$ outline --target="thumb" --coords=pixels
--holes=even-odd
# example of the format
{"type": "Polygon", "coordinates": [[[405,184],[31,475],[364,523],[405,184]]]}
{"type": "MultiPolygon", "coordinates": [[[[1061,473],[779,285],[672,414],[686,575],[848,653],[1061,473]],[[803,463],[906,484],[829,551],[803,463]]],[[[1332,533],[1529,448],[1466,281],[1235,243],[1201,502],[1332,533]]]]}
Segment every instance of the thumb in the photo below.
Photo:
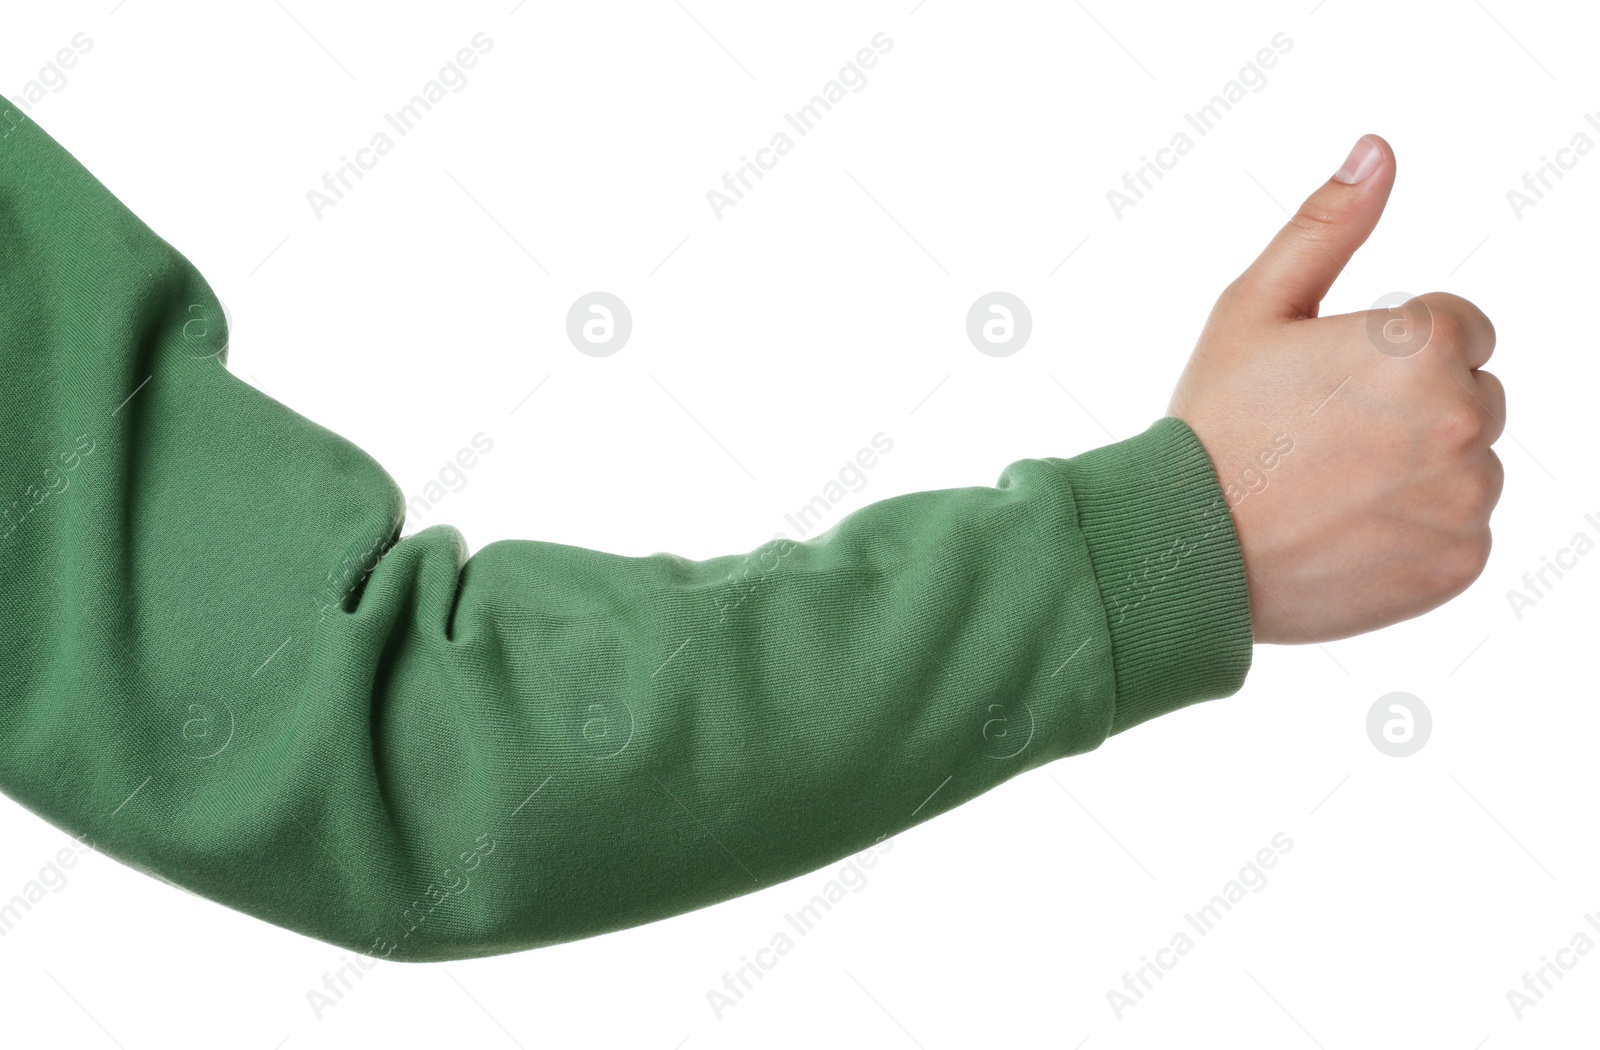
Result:
{"type": "Polygon", "coordinates": [[[1373,231],[1385,207],[1395,176],[1395,157],[1389,144],[1379,136],[1368,134],[1359,139],[1343,166],[1321,187],[1311,195],[1231,289],[1244,300],[1245,308],[1256,315],[1289,319],[1317,317],[1319,304],[1351,257],[1373,231]]]}

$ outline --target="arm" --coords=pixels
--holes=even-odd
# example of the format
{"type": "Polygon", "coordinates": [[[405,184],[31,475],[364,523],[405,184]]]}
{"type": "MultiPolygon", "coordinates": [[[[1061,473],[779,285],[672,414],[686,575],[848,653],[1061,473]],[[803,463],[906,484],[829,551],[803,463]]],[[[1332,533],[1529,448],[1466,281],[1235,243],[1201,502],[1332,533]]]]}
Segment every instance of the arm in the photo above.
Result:
{"type": "Polygon", "coordinates": [[[0,352],[7,393],[0,499],[12,502],[0,530],[0,643],[10,688],[0,705],[0,789],[116,858],[255,916],[363,952],[411,961],[487,955],[589,936],[703,906],[807,872],[953,807],[1032,767],[1098,746],[1108,735],[1186,704],[1236,691],[1251,661],[1251,612],[1238,539],[1209,457],[1188,424],[1168,417],[1137,437],[1074,458],[1018,460],[993,485],[905,495],[863,507],[817,538],[696,562],[663,553],[636,559],[543,542],[495,542],[468,559],[459,533],[439,526],[398,541],[403,506],[395,483],[361,451],[229,375],[220,307],[202,278],[33,122],[0,114],[0,352]]]}

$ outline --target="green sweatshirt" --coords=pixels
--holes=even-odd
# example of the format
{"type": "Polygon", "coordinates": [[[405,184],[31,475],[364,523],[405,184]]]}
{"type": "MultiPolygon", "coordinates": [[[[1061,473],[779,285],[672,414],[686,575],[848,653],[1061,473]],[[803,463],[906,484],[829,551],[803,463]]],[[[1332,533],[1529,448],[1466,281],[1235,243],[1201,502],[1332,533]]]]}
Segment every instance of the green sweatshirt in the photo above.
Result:
{"type": "Polygon", "coordinates": [[[414,962],[491,955],[587,937],[702,907],[815,870],[1153,716],[1239,689],[1252,657],[1246,581],[1230,514],[1207,455],[1185,423],[1167,417],[1137,436],[1072,458],[1023,459],[1004,467],[996,485],[904,494],[863,507],[817,537],[694,562],[667,552],[634,558],[540,541],[494,541],[469,558],[461,534],[442,525],[401,538],[405,504],[394,480],[358,447],[254,390],[224,368],[227,340],[220,304],[198,272],[28,117],[0,110],[0,372],[4,377],[0,470],[0,789],[54,825],[124,863],[253,916],[370,955],[414,962]]]}

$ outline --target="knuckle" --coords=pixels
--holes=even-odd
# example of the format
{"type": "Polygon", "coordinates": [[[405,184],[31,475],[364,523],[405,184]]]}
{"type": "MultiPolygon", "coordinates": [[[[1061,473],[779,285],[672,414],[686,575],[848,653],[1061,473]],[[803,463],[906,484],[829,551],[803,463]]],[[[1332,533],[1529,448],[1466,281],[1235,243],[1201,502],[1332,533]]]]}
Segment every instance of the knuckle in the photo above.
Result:
{"type": "Polygon", "coordinates": [[[1466,472],[1457,489],[1459,509],[1465,519],[1474,520],[1487,516],[1498,501],[1500,484],[1495,472],[1487,465],[1482,469],[1466,472]]]}
{"type": "Polygon", "coordinates": [[[1486,426],[1483,414],[1474,405],[1456,400],[1436,418],[1434,425],[1434,435],[1437,442],[1447,448],[1456,449],[1470,446],[1484,435],[1486,426]]]}
{"type": "Polygon", "coordinates": [[[1458,349],[1463,345],[1466,328],[1459,314],[1435,304],[1425,304],[1430,333],[1428,343],[1431,347],[1452,350],[1458,349]]]}
{"type": "Polygon", "coordinates": [[[1303,233],[1320,241],[1336,227],[1340,224],[1340,213],[1332,207],[1313,198],[1304,202],[1295,215],[1295,225],[1301,229],[1303,233]]]}
{"type": "Polygon", "coordinates": [[[1453,592],[1464,590],[1480,577],[1487,566],[1492,546],[1490,531],[1486,527],[1481,533],[1469,539],[1457,541],[1440,554],[1438,565],[1438,581],[1441,588],[1453,592]]]}
{"type": "Polygon", "coordinates": [[[1489,320],[1486,314],[1472,301],[1454,293],[1444,292],[1431,292],[1429,297],[1437,307],[1477,324],[1488,324],[1489,320]]]}
{"type": "Polygon", "coordinates": [[[1461,301],[1465,315],[1472,319],[1476,328],[1480,330],[1488,347],[1492,349],[1496,342],[1497,337],[1493,323],[1486,313],[1470,301],[1463,299],[1461,301]]]}
{"type": "Polygon", "coordinates": [[[1459,555],[1461,563],[1459,567],[1462,571],[1461,582],[1465,585],[1475,581],[1486,568],[1492,551],[1492,535],[1486,527],[1479,535],[1463,544],[1459,555]]]}
{"type": "Polygon", "coordinates": [[[1248,301],[1250,280],[1249,274],[1245,273],[1237,277],[1222,290],[1217,299],[1214,307],[1214,311],[1230,312],[1239,308],[1248,301]]]}
{"type": "Polygon", "coordinates": [[[1420,301],[1426,304],[1430,310],[1440,313],[1453,313],[1460,314],[1465,312],[1464,308],[1476,309],[1469,301],[1453,293],[1435,290],[1414,297],[1414,301],[1420,301]]]}
{"type": "Polygon", "coordinates": [[[1432,342],[1444,348],[1455,350],[1465,349],[1468,341],[1482,342],[1485,349],[1492,351],[1496,338],[1493,324],[1486,314],[1473,302],[1453,293],[1436,291],[1417,296],[1410,301],[1429,316],[1433,330],[1432,342]]]}

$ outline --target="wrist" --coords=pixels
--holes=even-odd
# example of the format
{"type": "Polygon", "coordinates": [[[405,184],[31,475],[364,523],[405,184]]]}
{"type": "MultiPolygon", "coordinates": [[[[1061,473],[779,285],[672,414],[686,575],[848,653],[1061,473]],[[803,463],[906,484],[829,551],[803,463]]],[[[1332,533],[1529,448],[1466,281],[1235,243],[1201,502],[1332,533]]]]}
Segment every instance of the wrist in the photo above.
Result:
{"type": "Polygon", "coordinates": [[[1111,638],[1116,687],[1112,734],[1188,704],[1237,692],[1249,669],[1252,652],[1252,631],[1247,576],[1231,514],[1211,460],[1195,432],[1181,419],[1166,416],[1141,434],[1066,461],[1082,530],[1100,589],[1111,638]]]}

